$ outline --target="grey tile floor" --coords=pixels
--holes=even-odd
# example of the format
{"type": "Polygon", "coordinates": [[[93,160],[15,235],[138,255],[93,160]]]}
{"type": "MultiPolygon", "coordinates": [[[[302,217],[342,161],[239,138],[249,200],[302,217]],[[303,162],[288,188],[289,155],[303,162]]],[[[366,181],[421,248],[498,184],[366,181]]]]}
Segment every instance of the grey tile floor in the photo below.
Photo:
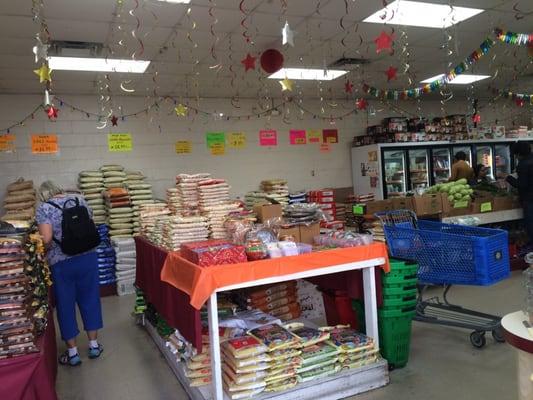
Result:
{"type": "MultiPolygon", "coordinates": [[[[406,368],[391,372],[391,382],[387,387],[354,397],[360,400],[419,400],[448,400],[452,399],[485,400],[510,400],[517,398],[516,383],[516,364],[513,350],[508,344],[497,344],[489,337],[485,348],[481,350],[474,349],[470,344],[467,331],[418,323],[413,326],[410,361],[406,368]]],[[[85,351],[87,344],[86,338],[80,338],[83,363],[79,368],[59,367],[57,389],[60,400],[86,400],[101,399],[106,400],[187,399],[185,393],[146,332],[135,324],[131,314],[134,296],[121,297],[110,297],[103,299],[105,327],[101,334],[101,340],[105,347],[104,355],[98,360],[88,360],[85,351]]],[[[524,293],[519,272],[515,272],[510,279],[491,287],[453,287],[449,298],[456,303],[483,311],[502,315],[520,309],[524,293]]]]}

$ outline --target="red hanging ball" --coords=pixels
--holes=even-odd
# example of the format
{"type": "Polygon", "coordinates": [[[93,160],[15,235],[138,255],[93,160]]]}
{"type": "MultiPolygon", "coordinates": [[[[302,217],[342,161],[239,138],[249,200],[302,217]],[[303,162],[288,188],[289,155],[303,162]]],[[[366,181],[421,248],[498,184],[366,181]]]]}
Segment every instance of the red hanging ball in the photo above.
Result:
{"type": "Polygon", "coordinates": [[[283,55],[279,51],[275,49],[269,49],[262,53],[260,60],[261,66],[264,71],[271,74],[277,72],[283,67],[284,59],[283,55]]]}

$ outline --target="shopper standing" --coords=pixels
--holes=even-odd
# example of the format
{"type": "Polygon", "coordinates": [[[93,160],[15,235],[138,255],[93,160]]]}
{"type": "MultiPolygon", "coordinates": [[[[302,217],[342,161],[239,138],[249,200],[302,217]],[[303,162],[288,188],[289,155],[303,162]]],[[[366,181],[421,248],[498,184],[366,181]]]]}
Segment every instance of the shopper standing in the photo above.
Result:
{"type": "Polygon", "coordinates": [[[517,157],[519,161],[516,168],[517,178],[511,175],[506,176],[507,182],[518,190],[519,195],[524,211],[524,222],[529,239],[529,244],[533,244],[533,157],[529,143],[525,142],[517,142],[512,147],[513,154],[517,157]]]}
{"type": "Polygon", "coordinates": [[[79,333],[76,317],[76,303],[78,306],[89,341],[88,358],[98,358],[103,351],[103,346],[97,341],[97,331],[103,327],[99,288],[97,255],[95,248],[100,241],[89,209],[84,199],[73,195],[68,195],[57,185],[49,180],[40,185],[39,194],[41,202],[36,213],[36,220],[39,225],[39,230],[47,247],[47,258],[51,268],[58,320],[62,338],[66,343],[67,349],[59,358],[59,362],[64,365],[75,366],[82,364],[75,340],[79,333]]]}
{"type": "Polygon", "coordinates": [[[461,179],[466,179],[469,183],[474,177],[474,171],[472,167],[465,161],[467,157],[465,152],[460,151],[454,155],[454,162],[452,166],[451,172],[451,176],[449,180],[451,182],[457,181],[461,179]]]}

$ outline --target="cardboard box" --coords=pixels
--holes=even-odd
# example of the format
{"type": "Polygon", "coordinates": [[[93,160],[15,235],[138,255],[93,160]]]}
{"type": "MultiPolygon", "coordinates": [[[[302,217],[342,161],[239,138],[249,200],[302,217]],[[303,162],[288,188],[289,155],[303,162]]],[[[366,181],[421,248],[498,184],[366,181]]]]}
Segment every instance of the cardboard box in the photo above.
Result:
{"type": "Polygon", "coordinates": [[[282,217],[282,206],[279,204],[256,204],[253,209],[255,214],[257,215],[258,221],[263,223],[268,220],[274,218],[278,217],[282,217]]]}
{"type": "Polygon", "coordinates": [[[471,201],[469,200],[458,202],[450,202],[448,199],[448,193],[441,193],[442,209],[442,217],[453,217],[458,216],[467,215],[471,213],[471,201]]]}
{"type": "Polygon", "coordinates": [[[403,210],[401,209],[408,210],[414,210],[414,206],[413,199],[412,197],[396,197],[392,199],[392,205],[394,210],[403,210]]]}
{"type": "Polygon", "coordinates": [[[493,198],[493,211],[500,211],[509,210],[514,208],[514,200],[512,196],[497,196],[493,198]]]}
{"type": "Polygon", "coordinates": [[[379,212],[390,211],[393,209],[392,200],[388,199],[389,200],[384,200],[372,201],[365,204],[365,215],[374,215],[374,214],[379,212]]]}
{"type": "Polygon", "coordinates": [[[494,206],[493,202],[494,196],[492,193],[481,191],[475,191],[475,197],[471,204],[471,213],[476,214],[490,212],[494,211],[494,206]]]}
{"type": "Polygon", "coordinates": [[[308,226],[304,225],[300,225],[299,229],[300,233],[300,237],[299,241],[302,243],[310,244],[314,244],[314,237],[319,235],[320,233],[320,225],[319,223],[315,223],[313,224],[308,226]]]}
{"type": "Polygon", "coordinates": [[[300,235],[300,230],[299,226],[290,226],[284,227],[282,226],[279,231],[278,236],[278,238],[282,238],[284,236],[290,236],[294,238],[295,242],[301,242],[300,235]]]}
{"type": "Polygon", "coordinates": [[[443,210],[442,197],[440,194],[425,194],[421,196],[416,196],[412,197],[413,206],[414,210],[418,216],[424,216],[441,214],[443,210]]]}

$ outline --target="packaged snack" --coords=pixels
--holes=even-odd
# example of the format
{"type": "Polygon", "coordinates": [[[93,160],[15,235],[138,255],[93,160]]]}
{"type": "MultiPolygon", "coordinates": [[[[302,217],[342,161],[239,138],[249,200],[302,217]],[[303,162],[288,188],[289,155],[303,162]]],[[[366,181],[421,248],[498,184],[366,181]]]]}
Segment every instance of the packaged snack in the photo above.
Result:
{"type": "Polygon", "coordinates": [[[330,343],[339,349],[340,352],[348,353],[352,353],[359,352],[373,348],[374,344],[373,339],[352,329],[348,328],[334,328],[330,333],[330,343]]]}
{"type": "Polygon", "coordinates": [[[248,358],[257,355],[262,354],[269,350],[267,346],[259,341],[258,338],[250,336],[244,336],[244,337],[232,339],[224,343],[223,343],[222,347],[227,353],[231,354],[234,358],[239,359],[248,358]]]}
{"type": "Polygon", "coordinates": [[[301,356],[303,360],[303,366],[314,364],[322,361],[336,357],[339,353],[339,350],[334,346],[326,342],[320,343],[307,347],[303,348],[301,356]]]}
{"type": "Polygon", "coordinates": [[[266,296],[270,296],[280,291],[292,289],[296,288],[296,281],[290,281],[271,286],[264,286],[260,288],[254,288],[257,289],[247,294],[249,299],[253,301],[266,296]]]}
{"type": "Polygon", "coordinates": [[[223,359],[227,361],[232,365],[238,368],[246,367],[255,365],[268,363],[272,360],[270,355],[264,354],[257,355],[249,358],[243,359],[237,359],[225,352],[222,351],[223,359]]]}
{"type": "Polygon", "coordinates": [[[255,389],[251,390],[247,390],[238,392],[228,392],[228,390],[226,394],[227,396],[230,400],[236,400],[247,399],[258,395],[264,391],[264,387],[262,388],[255,389]]]}
{"type": "Polygon", "coordinates": [[[265,377],[265,382],[270,383],[275,381],[284,380],[288,378],[296,376],[297,372],[296,368],[290,368],[280,367],[282,368],[273,369],[269,370],[268,373],[267,377],[265,377]]]}
{"type": "Polygon", "coordinates": [[[251,373],[245,374],[239,374],[233,371],[228,365],[224,364],[222,368],[225,375],[234,383],[239,385],[242,384],[256,382],[264,382],[264,378],[269,374],[266,370],[260,371],[256,371],[251,373]]]}
{"type": "Polygon", "coordinates": [[[207,367],[210,367],[211,363],[210,357],[196,361],[190,360],[189,359],[186,363],[187,368],[190,370],[194,370],[203,369],[207,367]]]}
{"type": "Polygon", "coordinates": [[[222,374],[225,388],[227,392],[239,392],[249,390],[259,389],[263,389],[266,385],[265,381],[248,382],[246,383],[238,384],[232,381],[230,377],[224,373],[222,374]]]}
{"type": "Polygon", "coordinates": [[[212,380],[210,376],[209,377],[197,378],[190,379],[189,383],[190,387],[198,387],[205,386],[211,384],[212,380]]]}
{"type": "Polygon", "coordinates": [[[333,357],[333,358],[320,361],[315,364],[311,364],[304,366],[301,367],[297,369],[297,373],[299,374],[321,368],[334,364],[338,361],[338,357],[333,357]]]}
{"type": "Polygon", "coordinates": [[[185,375],[189,378],[191,379],[198,378],[211,377],[211,369],[209,368],[201,369],[191,370],[187,368],[185,371],[185,375]]]}
{"type": "Polygon", "coordinates": [[[296,386],[298,382],[297,378],[293,377],[291,378],[279,381],[276,381],[269,384],[265,387],[265,392],[275,392],[284,391],[292,388],[296,386]]]}
{"type": "Polygon", "coordinates": [[[303,383],[308,382],[313,380],[323,378],[335,374],[340,371],[341,367],[337,364],[332,364],[334,365],[329,365],[324,367],[311,370],[298,375],[298,382],[303,383]]]}
{"type": "Polygon", "coordinates": [[[256,338],[262,343],[266,346],[269,352],[283,349],[299,345],[298,339],[290,332],[281,326],[279,325],[273,325],[271,324],[251,330],[249,333],[256,338]]]}
{"type": "Polygon", "coordinates": [[[306,327],[301,323],[294,323],[285,327],[288,329],[299,339],[302,347],[307,347],[328,340],[330,337],[330,333],[313,328],[306,327]]]}
{"type": "Polygon", "coordinates": [[[277,362],[286,361],[286,360],[300,356],[302,352],[298,349],[284,349],[286,350],[281,350],[273,351],[268,353],[271,362],[277,362]]]}
{"type": "Polygon", "coordinates": [[[242,367],[236,367],[236,366],[232,364],[230,360],[226,359],[225,361],[228,366],[237,374],[246,374],[255,373],[255,372],[268,370],[271,366],[269,364],[265,363],[256,364],[242,367]]]}
{"type": "Polygon", "coordinates": [[[353,363],[363,361],[367,359],[375,357],[379,352],[379,349],[374,348],[369,350],[361,352],[355,353],[350,353],[348,354],[344,353],[339,355],[339,361],[341,364],[348,363],[353,363]]]}
{"type": "Polygon", "coordinates": [[[343,370],[360,368],[366,365],[369,365],[375,363],[379,358],[376,354],[375,356],[358,361],[348,363],[344,363],[340,365],[343,370]]]}

